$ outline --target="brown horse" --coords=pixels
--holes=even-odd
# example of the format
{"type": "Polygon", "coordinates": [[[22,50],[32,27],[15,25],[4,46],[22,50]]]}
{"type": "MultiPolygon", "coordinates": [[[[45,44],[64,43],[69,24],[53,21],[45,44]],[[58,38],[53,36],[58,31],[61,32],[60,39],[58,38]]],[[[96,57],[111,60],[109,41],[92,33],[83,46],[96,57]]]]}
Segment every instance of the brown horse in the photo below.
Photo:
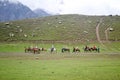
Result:
{"type": "Polygon", "coordinates": [[[38,48],[32,48],[32,50],[34,54],[37,53],[39,54],[40,53],[40,49],[38,48]]]}
{"type": "Polygon", "coordinates": [[[73,47],[73,52],[80,52],[80,49],[76,47],[77,48],[73,47]]]}
{"type": "Polygon", "coordinates": [[[85,52],[89,52],[87,51],[91,52],[92,51],[91,48],[90,48],[86,46],[84,49],[83,47],[84,51],[85,52]]]}
{"type": "Polygon", "coordinates": [[[100,52],[100,48],[99,47],[97,48],[92,47],[91,50],[99,53],[100,52]]]}
{"type": "Polygon", "coordinates": [[[94,51],[99,53],[100,52],[100,48],[98,47],[99,48],[94,47],[90,47],[86,46],[84,49],[85,52],[89,52],[87,51],[91,52],[94,51]]]}
{"type": "Polygon", "coordinates": [[[25,48],[25,53],[30,52],[32,52],[32,48],[28,47],[29,48],[25,48]]]}
{"type": "Polygon", "coordinates": [[[25,53],[30,52],[31,53],[35,53],[33,54],[37,53],[40,53],[40,49],[38,48],[33,48],[27,47],[29,48],[25,48],[25,53]]]}

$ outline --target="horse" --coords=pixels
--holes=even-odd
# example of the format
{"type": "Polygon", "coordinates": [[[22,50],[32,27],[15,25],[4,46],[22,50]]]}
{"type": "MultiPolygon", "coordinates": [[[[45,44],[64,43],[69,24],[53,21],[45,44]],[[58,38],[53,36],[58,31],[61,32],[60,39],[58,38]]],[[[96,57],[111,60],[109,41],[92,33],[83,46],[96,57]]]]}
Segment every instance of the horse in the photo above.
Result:
{"type": "Polygon", "coordinates": [[[56,51],[56,47],[55,49],[54,47],[50,49],[51,54],[52,53],[56,51]]]}
{"type": "Polygon", "coordinates": [[[34,54],[37,53],[39,54],[40,53],[40,49],[38,48],[32,48],[32,50],[34,54]]]}
{"type": "Polygon", "coordinates": [[[29,48],[25,48],[25,53],[30,52],[32,52],[32,48],[28,47],[29,48]]]}
{"type": "Polygon", "coordinates": [[[85,52],[89,52],[87,51],[91,52],[92,51],[91,48],[90,49],[87,45],[84,49],[83,47],[84,51],[85,52]]]}
{"type": "Polygon", "coordinates": [[[38,48],[33,48],[27,47],[29,48],[25,48],[25,53],[30,52],[35,54],[36,53],[40,53],[40,49],[38,48]]]}
{"type": "Polygon", "coordinates": [[[92,47],[91,50],[99,53],[100,52],[100,48],[99,47],[97,48],[92,47]]]}
{"type": "Polygon", "coordinates": [[[48,50],[44,48],[40,48],[40,51],[46,51],[48,50]]]}
{"type": "Polygon", "coordinates": [[[86,52],[90,51],[89,52],[95,51],[99,53],[100,51],[99,46],[98,48],[94,47],[90,47],[92,48],[86,46],[84,49],[85,53],[86,52]]]}
{"type": "Polygon", "coordinates": [[[73,47],[73,52],[80,52],[80,49],[78,47],[74,48],[76,47],[73,47]]]}
{"type": "Polygon", "coordinates": [[[68,48],[62,48],[61,51],[63,53],[67,51],[68,52],[70,52],[70,49],[68,48]]]}

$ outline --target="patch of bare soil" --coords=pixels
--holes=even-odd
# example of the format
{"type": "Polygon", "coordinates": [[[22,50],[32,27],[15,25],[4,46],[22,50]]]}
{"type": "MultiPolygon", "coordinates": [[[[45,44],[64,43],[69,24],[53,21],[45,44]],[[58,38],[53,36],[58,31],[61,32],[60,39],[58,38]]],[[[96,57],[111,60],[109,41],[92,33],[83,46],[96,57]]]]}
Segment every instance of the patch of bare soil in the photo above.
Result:
{"type": "Polygon", "coordinates": [[[103,44],[100,38],[99,29],[100,25],[102,22],[102,17],[96,27],[96,35],[98,42],[102,44],[103,46],[103,44]]]}
{"type": "Polygon", "coordinates": [[[120,53],[76,53],[78,54],[72,53],[52,53],[54,54],[48,53],[35,54],[31,53],[0,53],[0,59],[6,59],[21,60],[59,60],[72,59],[72,60],[75,59],[81,59],[79,60],[86,59],[98,59],[105,58],[116,59],[120,59],[120,53]]]}

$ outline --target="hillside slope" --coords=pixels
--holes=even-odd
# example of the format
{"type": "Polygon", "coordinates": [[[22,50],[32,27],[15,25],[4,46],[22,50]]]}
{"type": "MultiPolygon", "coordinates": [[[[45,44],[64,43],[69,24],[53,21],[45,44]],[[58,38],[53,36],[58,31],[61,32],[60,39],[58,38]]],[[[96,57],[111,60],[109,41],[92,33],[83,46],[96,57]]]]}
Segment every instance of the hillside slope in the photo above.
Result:
{"type": "Polygon", "coordinates": [[[96,34],[96,27],[102,17],[104,19],[100,25],[100,30],[99,28],[100,34],[100,36],[102,40],[106,40],[105,34],[104,32],[108,27],[108,25],[114,28],[114,31],[109,32],[109,40],[120,40],[120,27],[119,27],[120,25],[119,20],[120,22],[120,17],[118,16],[99,16],[93,16],[75,15],[59,15],[55,16],[52,16],[40,18],[33,19],[29,19],[18,21],[11,22],[7,23],[0,23],[0,40],[2,41],[19,40],[70,40],[87,41],[97,41],[96,34]]]}

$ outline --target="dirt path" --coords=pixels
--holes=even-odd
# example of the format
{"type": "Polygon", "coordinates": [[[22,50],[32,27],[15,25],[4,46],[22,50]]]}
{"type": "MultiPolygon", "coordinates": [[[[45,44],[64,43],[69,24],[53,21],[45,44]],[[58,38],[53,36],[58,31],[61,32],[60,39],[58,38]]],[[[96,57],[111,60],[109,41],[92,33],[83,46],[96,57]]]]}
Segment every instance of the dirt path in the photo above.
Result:
{"type": "Polygon", "coordinates": [[[105,37],[107,42],[109,42],[108,37],[108,32],[109,28],[108,27],[105,31],[105,37]]]}
{"type": "Polygon", "coordinates": [[[103,18],[102,17],[96,27],[96,35],[98,42],[102,44],[103,46],[103,44],[100,38],[99,29],[100,25],[102,22],[103,18]]]}

